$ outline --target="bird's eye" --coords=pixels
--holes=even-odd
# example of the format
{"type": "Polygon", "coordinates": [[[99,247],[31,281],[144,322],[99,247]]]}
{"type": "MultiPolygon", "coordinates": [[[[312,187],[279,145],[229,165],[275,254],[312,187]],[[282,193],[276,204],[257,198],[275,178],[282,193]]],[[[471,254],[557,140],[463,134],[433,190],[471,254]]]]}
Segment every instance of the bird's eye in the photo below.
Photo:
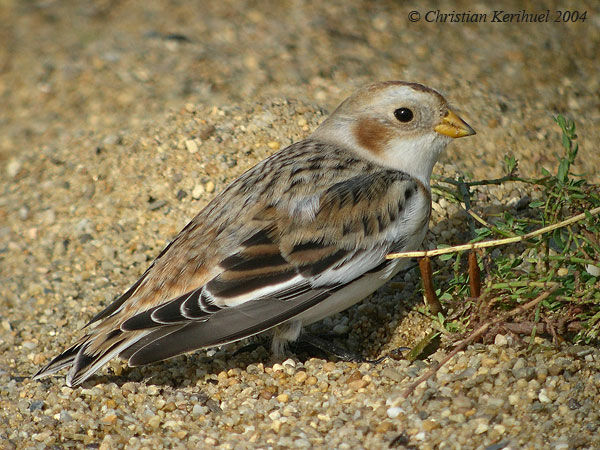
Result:
{"type": "Polygon", "coordinates": [[[404,107],[400,108],[399,108],[394,111],[394,115],[398,121],[405,123],[409,122],[413,119],[414,115],[411,109],[410,109],[404,107]]]}

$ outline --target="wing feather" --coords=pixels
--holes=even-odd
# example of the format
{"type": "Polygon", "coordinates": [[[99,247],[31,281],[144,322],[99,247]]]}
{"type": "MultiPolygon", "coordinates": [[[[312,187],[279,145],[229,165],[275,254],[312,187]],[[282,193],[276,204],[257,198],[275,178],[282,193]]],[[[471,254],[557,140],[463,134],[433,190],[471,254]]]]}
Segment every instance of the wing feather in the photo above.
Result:
{"type": "Polygon", "coordinates": [[[230,308],[217,313],[209,320],[203,323],[192,322],[166,335],[160,335],[155,339],[138,349],[129,356],[128,362],[130,366],[139,366],[162,360],[201,348],[207,348],[237,341],[263,332],[283,323],[327,298],[330,294],[329,290],[321,289],[308,292],[294,302],[287,302],[272,298],[266,298],[234,308],[230,308]]]}
{"type": "MultiPolygon", "coordinates": [[[[136,365],[192,350],[221,344],[253,335],[278,325],[328,297],[328,293],[361,276],[380,269],[386,263],[385,256],[390,248],[403,247],[407,239],[400,234],[393,240],[373,245],[369,241],[369,237],[405,218],[405,202],[411,198],[403,192],[415,190],[413,181],[395,172],[387,171],[351,179],[334,185],[321,195],[320,208],[312,222],[304,225],[305,230],[294,230],[294,221],[289,221],[286,230],[277,229],[271,222],[242,242],[235,252],[224,257],[218,264],[220,272],[203,286],[128,319],[120,327],[124,330],[137,330],[157,328],[163,325],[182,325],[165,334],[157,329],[136,343],[136,349],[125,353],[132,358],[129,363],[136,365]],[[355,239],[344,240],[342,234],[330,231],[332,211],[341,209],[348,211],[347,224],[353,216],[356,225],[350,223],[350,228],[362,230],[365,246],[358,246],[355,239]],[[395,182],[400,184],[399,195],[389,199],[374,210],[372,204],[357,216],[354,210],[372,198],[386,198],[385,191],[395,182]],[[290,236],[294,237],[292,242],[286,241],[290,236]]],[[[274,223],[286,223],[281,218],[274,223]]]]}
{"type": "MultiPolygon", "coordinates": [[[[268,314],[273,315],[277,309],[284,310],[283,302],[294,303],[292,310],[298,313],[309,307],[309,303],[303,303],[302,298],[312,298],[310,293],[321,288],[329,290],[344,284],[381,267],[390,248],[404,245],[407,239],[400,235],[395,241],[363,248],[356,248],[356,241],[352,240],[353,247],[342,240],[332,239],[337,234],[328,232],[327,223],[316,220],[308,227],[312,233],[297,234],[293,245],[287,245],[282,236],[294,235],[294,230],[288,228],[278,235],[271,224],[245,240],[236,253],[226,256],[219,264],[221,272],[202,287],[148,311],[143,312],[127,320],[120,328],[127,330],[136,330],[157,327],[164,324],[184,324],[190,321],[201,321],[200,328],[212,329],[210,342],[227,341],[231,332],[225,324],[236,322],[233,318],[239,310],[250,311],[254,308],[260,311],[268,304],[273,308],[268,314]],[[223,328],[213,329],[212,323],[222,323],[223,328]]],[[[367,180],[355,177],[345,183],[336,184],[322,195],[323,203],[316,218],[325,215],[329,221],[332,207],[355,208],[365,201],[366,196],[381,197],[386,184],[374,176],[369,176],[367,180]],[[371,186],[365,192],[364,185],[371,186]]],[[[377,232],[383,232],[399,218],[403,218],[404,203],[409,197],[403,193],[398,198],[393,198],[376,211],[366,211],[355,220],[361,223],[364,239],[377,232]]],[[[202,333],[194,332],[195,339],[185,345],[203,347],[209,345],[201,339],[202,333]]],[[[413,190],[413,182],[400,177],[403,189],[413,190]]],[[[269,316],[254,316],[265,322],[263,332],[270,327],[269,316]]],[[[249,333],[260,332],[260,322],[247,327],[249,333]]],[[[178,335],[183,333],[192,334],[187,325],[172,332],[178,335]]],[[[162,335],[157,341],[164,343],[171,338],[162,335]]]]}

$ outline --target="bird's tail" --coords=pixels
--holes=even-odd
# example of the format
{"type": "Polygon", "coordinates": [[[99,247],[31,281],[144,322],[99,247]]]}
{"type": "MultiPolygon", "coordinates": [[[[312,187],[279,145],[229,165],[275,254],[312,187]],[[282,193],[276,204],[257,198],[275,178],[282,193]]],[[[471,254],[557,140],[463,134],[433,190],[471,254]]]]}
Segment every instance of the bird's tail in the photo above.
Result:
{"type": "Polygon", "coordinates": [[[64,368],[70,367],[66,380],[67,386],[72,387],[81,384],[102,366],[114,357],[135,343],[146,335],[149,331],[143,330],[133,333],[129,332],[125,333],[117,329],[107,332],[91,333],[87,335],[56,357],[34,375],[32,379],[39,379],[50,375],[64,368]]]}
{"type": "Polygon", "coordinates": [[[35,380],[49,376],[56,372],[60,371],[61,369],[71,367],[74,363],[77,356],[85,344],[85,340],[81,340],[76,343],[50,361],[50,362],[36,373],[32,378],[35,380]]]}

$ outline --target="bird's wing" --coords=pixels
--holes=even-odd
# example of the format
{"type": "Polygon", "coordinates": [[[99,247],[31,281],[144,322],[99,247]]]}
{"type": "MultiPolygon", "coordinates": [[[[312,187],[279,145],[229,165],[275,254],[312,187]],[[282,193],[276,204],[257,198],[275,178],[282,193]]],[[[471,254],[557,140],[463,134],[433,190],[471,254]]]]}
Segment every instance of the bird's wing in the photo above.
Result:
{"type": "MultiPolygon", "coordinates": [[[[415,233],[415,227],[423,225],[422,218],[414,215],[414,203],[423,200],[416,193],[418,189],[416,182],[397,172],[383,171],[378,173],[358,176],[335,184],[321,194],[312,219],[295,221],[280,217],[276,220],[262,218],[269,227],[261,229],[241,246],[237,252],[224,258],[219,264],[221,272],[202,287],[132,317],[122,324],[122,331],[153,330],[141,340],[121,354],[134,366],[157,361],[196,349],[228,343],[257,334],[287,321],[328,298],[331,293],[386,263],[385,256],[392,249],[401,249],[410,238],[397,230],[415,233]],[[161,327],[180,326],[166,333],[161,327]]],[[[267,210],[266,215],[274,214],[279,216],[279,212],[267,210]]],[[[428,210],[420,212],[428,216],[428,210]]]]}

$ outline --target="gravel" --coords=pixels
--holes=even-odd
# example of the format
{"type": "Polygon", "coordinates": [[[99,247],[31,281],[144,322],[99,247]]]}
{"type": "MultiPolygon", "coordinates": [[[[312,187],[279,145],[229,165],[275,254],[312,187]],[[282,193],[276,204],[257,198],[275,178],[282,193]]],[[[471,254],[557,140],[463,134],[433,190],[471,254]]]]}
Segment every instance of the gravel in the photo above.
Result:
{"type": "MultiPolygon", "coordinates": [[[[206,4],[111,2],[3,2],[1,40],[10,44],[0,49],[0,95],[3,103],[0,132],[0,448],[94,447],[101,448],[219,447],[224,448],[284,447],[361,448],[600,448],[600,350],[592,345],[554,345],[538,336],[532,346],[511,335],[498,335],[493,344],[469,346],[405,399],[402,391],[445,356],[441,349],[421,362],[389,358],[377,365],[340,362],[293,354],[275,360],[260,339],[254,349],[233,353],[247,343],[188,355],[134,370],[115,360],[79,388],[66,388],[63,375],[34,382],[28,377],[76,338],[87,321],[134,281],[164,246],[227,183],[276,150],[306,136],[357,85],[379,79],[411,79],[441,89],[479,134],[451,146],[436,169],[437,174],[465,173],[480,179],[501,175],[503,155],[514,154],[524,175],[538,175],[541,166],[554,170],[561,135],[551,116],[562,111],[576,120],[581,150],[576,170],[600,182],[600,118],[597,93],[600,89],[598,7],[589,5],[585,24],[456,24],[408,23],[409,8],[393,2],[255,4],[225,0],[206,4]]],[[[417,342],[432,330],[428,321],[414,309],[421,304],[418,275],[409,271],[352,309],[314,325],[313,330],[335,330],[335,341],[372,359],[417,342]]],[[[464,214],[434,195],[434,213],[426,246],[464,241],[464,214]]],[[[514,183],[491,188],[477,200],[489,206],[488,213],[527,203],[537,195],[514,183]]],[[[451,10],[493,10],[487,3],[454,2],[451,10]]],[[[505,9],[519,12],[520,2],[506,2],[505,9]]],[[[445,9],[425,2],[418,9],[445,9]]]]}

